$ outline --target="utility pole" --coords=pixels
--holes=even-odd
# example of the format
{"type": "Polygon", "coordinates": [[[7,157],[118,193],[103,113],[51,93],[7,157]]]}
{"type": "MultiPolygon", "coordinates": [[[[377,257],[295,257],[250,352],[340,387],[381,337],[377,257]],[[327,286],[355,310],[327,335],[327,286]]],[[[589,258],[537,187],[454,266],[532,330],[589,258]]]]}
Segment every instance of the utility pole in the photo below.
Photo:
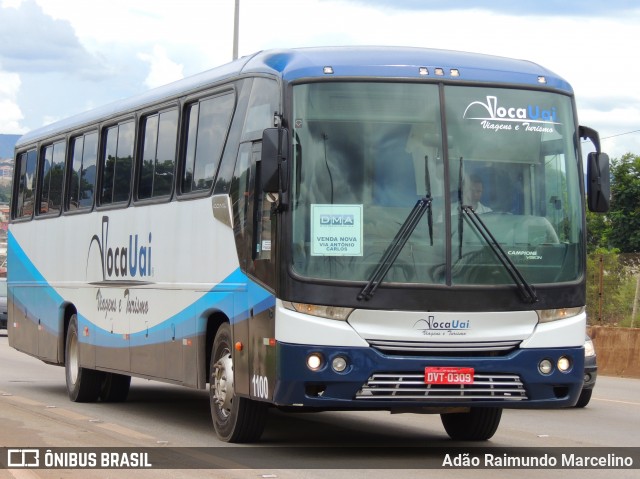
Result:
{"type": "Polygon", "coordinates": [[[633,305],[632,312],[630,328],[634,328],[635,322],[638,312],[638,306],[640,294],[640,272],[637,277],[636,288],[633,305]]]}
{"type": "Polygon", "coordinates": [[[598,324],[602,324],[603,314],[603,297],[604,293],[603,288],[603,281],[604,261],[603,254],[601,254],[599,260],[599,270],[598,293],[599,305],[598,320],[598,324]]]}
{"type": "Polygon", "coordinates": [[[239,27],[239,4],[240,0],[235,0],[234,23],[233,49],[233,60],[236,60],[238,57],[238,49],[239,27]]]}

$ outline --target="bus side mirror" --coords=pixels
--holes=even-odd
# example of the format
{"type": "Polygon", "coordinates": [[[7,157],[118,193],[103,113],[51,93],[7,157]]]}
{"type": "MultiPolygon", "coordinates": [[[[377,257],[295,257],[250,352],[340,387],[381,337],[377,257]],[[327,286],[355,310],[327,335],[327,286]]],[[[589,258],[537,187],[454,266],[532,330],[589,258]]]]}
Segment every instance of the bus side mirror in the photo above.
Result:
{"type": "Polygon", "coordinates": [[[587,187],[588,207],[591,212],[605,213],[609,210],[610,192],[609,161],[608,155],[604,153],[589,153],[587,160],[587,187]]]}
{"type": "Polygon", "coordinates": [[[288,182],[288,139],[289,135],[288,130],[281,128],[268,128],[263,131],[262,144],[260,174],[261,188],[263,192],[277,193],[286,191],[288,182]]]}

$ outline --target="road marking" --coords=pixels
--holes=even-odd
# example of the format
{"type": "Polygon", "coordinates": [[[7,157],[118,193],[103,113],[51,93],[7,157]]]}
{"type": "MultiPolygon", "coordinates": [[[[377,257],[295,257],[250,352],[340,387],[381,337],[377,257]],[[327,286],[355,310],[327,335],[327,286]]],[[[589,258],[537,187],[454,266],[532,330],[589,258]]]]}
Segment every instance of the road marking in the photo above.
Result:
{"type": "Polygon", "coordinates": [[[129,437],[137,439],[156,441],[156,438],[139,432],[129,428],[125,427],[112,423],[96,423],[95,426],[129,437]]]}
{"type": "Polygon", "coordinates": [[[63,417],[63,418],[75,421],[89,421],[97,427],[131,438],[142,440],[147,440],[155,442],[156,438],[129,428],[112,423],[103,423],[102,420],[93,418],[64,408],[54,407],[41,402],[32,400],[23,396],[7,395],[2,397],[12,402],[43,409],[48,413],[63,417]]]}
{"type": "Polygon", "coordinates": [[[3,396],[5,395],[1,396],[5,398],[8,400],[31,406],[42,407],[47,406],[43,403],[26,398],[26,397],[10,395],[12,396],[3,396]]]}
{"type": "MultiPolygon", "coordinates": [[[[215,455],[212,455],[206,452],[201,451],[197,448],[184,448],[182,453],[183,455],[195,458],[204,462],[213,468],[232,469],[243,469],[247,467],[244,464],[215,455]]],[[[220,451],[223,451],[221,447],[220,451]]],[[[223,452],[219,454],[224,454],[223,452]]]]}
{"type": "Polygon", "coordinates": [[[62,408],[48,408],[47,411],[54,414],[70,419],[81,421],[89,421],[91,417],[84,415],[80,414],[73,411],[62,408]]]}
{"type": "Polygon", "coordinates": [[[640,403],[636,402],[625,401],[615,400],[600,398],[592,398],[599,401],[601,401],[615,403],[631,405],[638,406],[640,406],[640,403]]]}
{"type": "Polygon", "coordinates": [[[27,469],[8,469],[7,472],[16,479],[39,479],[42,477],[35,472],[35,471],[27,469]]]}

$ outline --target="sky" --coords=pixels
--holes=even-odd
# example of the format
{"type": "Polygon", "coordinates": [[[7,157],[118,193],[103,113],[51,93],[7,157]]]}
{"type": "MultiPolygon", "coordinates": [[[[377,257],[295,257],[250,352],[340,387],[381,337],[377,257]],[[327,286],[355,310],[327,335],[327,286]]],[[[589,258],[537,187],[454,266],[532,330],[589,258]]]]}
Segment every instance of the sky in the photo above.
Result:
{"type": "MultiPolygon", "coordinates": [[[[574,88],[580,123],[599,130],[603,149],[614,159],[628,153],[640,155],[640,64],[637,48],[640,26],[640,2],[634,0],[240,0],[239,56],[270,48],[333,45],[403,45],[466,51],[532,60],[564,77],[574,88]]],[[[19,134],[94,107],[118,100],[231,61],[233,50],[234,0],[0,0],[0,133],[19,134]]]]}

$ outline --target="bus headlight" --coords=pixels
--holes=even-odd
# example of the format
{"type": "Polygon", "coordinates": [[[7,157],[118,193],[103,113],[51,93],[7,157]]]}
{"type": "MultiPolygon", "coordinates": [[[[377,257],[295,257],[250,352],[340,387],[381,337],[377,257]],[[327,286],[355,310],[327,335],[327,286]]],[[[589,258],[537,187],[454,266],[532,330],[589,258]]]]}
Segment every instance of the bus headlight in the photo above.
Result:
{"type": "Polygon", "coordinates": [[[308,368],[312,371],[317,371],[323,366],[324,360],[322,354],[318,353],[311,353],[307,358],[306,363],[308,368]]]}
{"type": "Polygon", "coordinates": [[[337,356],[331,361],[331,366],[334,371],[339,373],[344,372],[347,368],[348,364],[346,359],[342,356],[337,356]]]}
{"type": "Polygon", "coordinates": [[[583,313],[585,311],[585,307],[573,307],[571,308],[563,308],[543,310],[536,310],[538,317],[539,323],[543,323],[555,321],[565,319],[576,316],[583,313]]]}
{"type": "Polygon", "coordinates": [[[591,339],[587,339],[584,346],[585,350],[585,357],[588,357],[595,356],[595,349],[593,343],[591,339]]]}
{"type": "Polygon", "coordinates": [[[553,370],[553,363],[548,359],[544,359],[539,363],[538,367],[539,371],[544,375],[549,375],[553,370]]]}
{"type": "Polygon", "coordinates": [[[346,321],[353,310],[353,308],[349,308],[329,306],[299,303],[283,301],[283,306],[286,308],[297,312],[319,317],[336,320],[346,321]]]}
{"type": "Polygon", "coordinates": [[[568,372],[571,367],[571,363],[570,359],[564,356],[563,356],[561,357],[560,357],[557,364],[558,368],[559,371],[564,372],[568,372]]]}

